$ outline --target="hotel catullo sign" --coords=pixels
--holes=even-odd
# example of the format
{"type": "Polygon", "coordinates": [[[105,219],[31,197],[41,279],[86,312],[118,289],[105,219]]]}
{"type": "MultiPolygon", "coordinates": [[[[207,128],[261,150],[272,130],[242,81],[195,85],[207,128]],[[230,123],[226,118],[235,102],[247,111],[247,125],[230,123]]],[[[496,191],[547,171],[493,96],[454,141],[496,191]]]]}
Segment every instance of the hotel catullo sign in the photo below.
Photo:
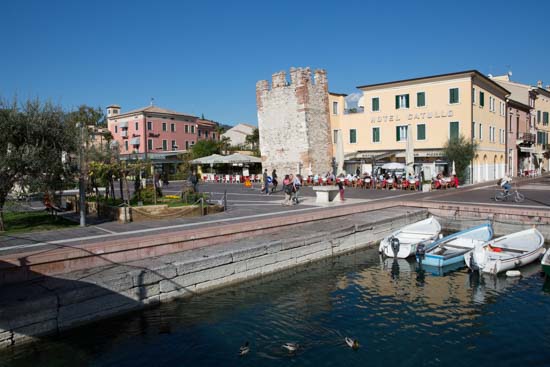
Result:
{"type": "Polygon", "coordinates": [[[424,120],[428,119],[437,118],[453,117],[453,113],[452,109],[447,111],[426,112],[416,113],[410,113],[405,116],[402,120],[400,115],[397,114],[393,115],[386,115],[374,117],[370,118],[372,123],[379,122],[393,122],[419,120],[424,120]]]}

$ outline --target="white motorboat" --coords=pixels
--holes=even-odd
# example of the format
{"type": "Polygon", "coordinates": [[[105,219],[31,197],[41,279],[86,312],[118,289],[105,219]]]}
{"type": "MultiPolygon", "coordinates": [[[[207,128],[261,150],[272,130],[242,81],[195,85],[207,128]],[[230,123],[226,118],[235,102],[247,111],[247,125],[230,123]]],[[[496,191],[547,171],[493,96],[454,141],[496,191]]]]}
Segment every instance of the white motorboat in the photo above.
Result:
{"type": "Polygon", "coordinates": [[[536,228],[530,229],[510,234],[475,246],[473,250],[464,255],[464,259],[467,266],[472,270],[478,270],[485,273],[495,274],[531,263],[544,253],[544,237],[536,228]]]}
{"type": "Polygon", "coordinates": [[[417,245],[420,243],[424,243],[428,244],[434,241],[438,236],[441,230],[441,224],[433,217],[408,225],[386,237],[381,242],[379,248],[379,252],[389,257],[406,258],[415,254],[417,245]]]}

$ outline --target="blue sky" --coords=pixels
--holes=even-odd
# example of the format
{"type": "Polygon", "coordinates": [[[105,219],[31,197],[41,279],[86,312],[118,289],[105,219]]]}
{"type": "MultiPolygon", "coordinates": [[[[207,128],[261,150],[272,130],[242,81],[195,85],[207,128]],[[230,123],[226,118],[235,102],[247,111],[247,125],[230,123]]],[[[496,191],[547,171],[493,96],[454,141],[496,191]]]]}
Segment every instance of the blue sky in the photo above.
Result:
{"type": "Polygon", "coordinates": [[[113,103],[121,105],[123,111],[147,106],[152,96],[158,106],[232,124],[243,122],[256,124],[255,85],[257,80],[270,79],[272,73],[295,66],[307,66],[327,69],[330,91],[353,94],[360,85],[478,68],[482,73],[503,74],[511,67],[515,81],[534,84],[539,80],[550,85],[550,41],[546,35],[550,1],[398,1],[285,1],[140,1],[17,0],[3,2],[1,29],[3,54],[0,60],[0,96],[50,100],[70,109],[82,104],[104,107],[113,103]]]}

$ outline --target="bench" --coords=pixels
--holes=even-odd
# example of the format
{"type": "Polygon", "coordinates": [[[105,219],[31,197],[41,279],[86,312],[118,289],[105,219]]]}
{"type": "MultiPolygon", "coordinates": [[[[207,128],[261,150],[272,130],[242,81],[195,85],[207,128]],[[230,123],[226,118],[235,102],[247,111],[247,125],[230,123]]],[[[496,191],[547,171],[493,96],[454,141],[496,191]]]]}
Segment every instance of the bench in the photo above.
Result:
{"type": "Polygon", "coordinates": [[[334,186],[316,186],[312,188],[316,194],[316,202],[319,203],[328,203],[332,202],[337,195],[338,195],[339,191],[338,187],[334,186]]]}

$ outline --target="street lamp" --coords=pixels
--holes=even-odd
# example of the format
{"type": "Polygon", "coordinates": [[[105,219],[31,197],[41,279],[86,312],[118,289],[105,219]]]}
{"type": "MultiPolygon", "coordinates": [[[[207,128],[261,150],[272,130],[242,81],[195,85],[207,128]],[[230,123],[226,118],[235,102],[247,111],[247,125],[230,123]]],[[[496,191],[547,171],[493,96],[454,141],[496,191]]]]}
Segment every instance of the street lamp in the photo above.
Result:
{"type": "Polygon", "coordinates": [[[83,169],[84,165],[84,151],[83,147],[84,141],[84,124],[80,122],[76,122],[76,127],[80,129],[79,154],[79,196],[80,226],[85,228],[86,224],[86,205],[85,201],[86,183],[84,179],[83,169]]]}

